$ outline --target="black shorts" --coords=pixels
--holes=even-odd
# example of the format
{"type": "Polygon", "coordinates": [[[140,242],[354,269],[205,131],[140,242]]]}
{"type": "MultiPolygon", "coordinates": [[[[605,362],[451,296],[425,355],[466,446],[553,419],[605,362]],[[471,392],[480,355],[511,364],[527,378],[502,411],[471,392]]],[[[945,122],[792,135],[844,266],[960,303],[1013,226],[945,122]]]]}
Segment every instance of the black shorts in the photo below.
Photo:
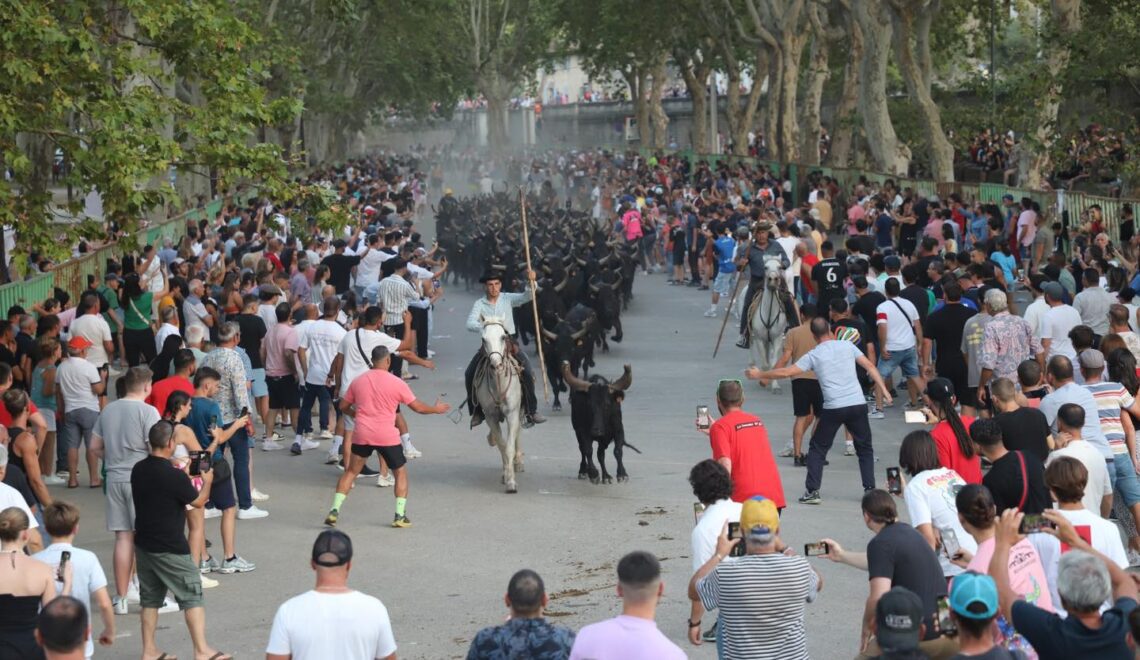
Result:
{"type": "Polygon", "coordinates": [[[672,255],[672,262],[674,266],[682,266],[685,262],[685,250],[684,245],[680,245],[679,247],[675,246],[672,255]]]}
{"type": "Polygon", "coordinates": [[[217,510],[222,511],[232,508],[237,504],[232,474],[231,477],[218,481],[213,481],[212,483],[208,502],[217,510]]]}
{"type": "Polygon", "coordinates": [[[278,377],[266,377],[269,401],[269,408],[277,410],[296,409],[300,407],[300,393],[297,382],[296,377],[292,375],[278,377]]]}
{"type": "Polygon", "coordinates": [[[364,458],[368,458],[374,452],[380,455],[389,468],[393,470],[403,467],[407,461],[403,451],[402,444],[387,446],[364,445],[353,443],[351,446],[351,450],[354,455],[364,458]]]}
{"type": "Polygon", "coordinates": [[[809,378],[796,378],[791,381],[794,417],[804,417],[812,413],[819,414],[822,409],[823,400],[821,387],[818,380],[809,378]]]}

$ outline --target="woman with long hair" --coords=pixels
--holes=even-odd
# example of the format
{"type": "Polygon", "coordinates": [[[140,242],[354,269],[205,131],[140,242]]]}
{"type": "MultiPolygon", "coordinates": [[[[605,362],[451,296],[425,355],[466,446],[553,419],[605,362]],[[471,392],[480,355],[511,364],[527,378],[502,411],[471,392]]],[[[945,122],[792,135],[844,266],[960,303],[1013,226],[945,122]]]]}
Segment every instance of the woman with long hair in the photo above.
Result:
{"type": "Polygon", "coordinates": [[[64,481],[55,475],[56,445],[56,429],[57,389],[55,380],[56,366],[62,357],[62,345],[57,337],[43,336],[38,339],[36,346],[36,363],[32,374],[30,396],[43,416],[47,429],[44,443],[39,452],[39,463],[45,484],[58,485],[64,481]]]}
{"type": "Polygon", "coordinates": [[[240,291],[240,274],[236,271],[229,271],[225,276],[223,283],[220,301],[223,306],[223,311],[227,317],[240,313],[242,306],[242,295],[240,291]]]}
{"type": "Polygon", "coordinates": [[[148,365],[156,381],[166,378],[173,373],[173,363],[175,355],[183,348],[183,339],[181,335],[173,334],[166,337],[163,344],[161,351],[148,365]]]}
{"type": "MultiPolygon", "coordinates": [[[[183,391],[174,391],[168,396],[163,414],[163,420],[173,425],[174,429],[172,439],[175,445],[171,463],[177,468],[188,474],[195,489],[200,492],[204,484],[202,477],[189,475],[191,459],[190,452],[198,452],[203,450],[193,430],[183,423],[192,408],[191,395],[183,391]]],[[[199,565],[205,554],[204,509],[187,505],[186,510],[188,533],[187,538],[195,565],[199,565]]],[[[218,582],[203,575],[202,588],[216,587],[218,582]]],[[[212,444],[207,450],[212,452],[214,448],[212,444]]]]}
{"type": "MultiPolygon", "coordinates": [[[[38,550],[37,546],[42,545],[38,532],[29,529],[30,519],[27,512],[19,507],[9,507],[0,511],[0,658],[44,658],[34,634],[40,609],[56,597],[56,572],[47,564],[27,555],[27,549],[38,550]]],[[[69,563],[63,570],[63,595],[71,595],[72,570],[69,563]]]]}
{"type": "MultiPolygon", "coordinates": [[[[1057,562],[1060,556],[1059,545],[1054,537],[1044,534],[1036,534],[1023,539],[1009,549],[1008,574],[1011,588],[1020,598],[1051,613],[1060,602],[1055,600],[1057,562]],[[1051,566],[1047,566],[1034,543],[1051,547],[1051,566]]],[[[990,492],[984,485],[970,484],[959,490],[955,498],[956,509],[961,525],[976,543],[976,551],[963,556],[955,561],[961,568],[987,575],[995,547],[996,507],[990,492]]],[[[1026,640],[1014,631],[1012,624],[999,614],[996,620],[996,643],[1009,650],[1019,650],[1028,658],[1037,658],[1036,653],[1026,640]]]]}
{"type": "Polygon", "coordinates": [[[936,444],[940,464],[955,471],[968,483],[976,484],[982,481],[980,459],[967,430],[974,420],[972,416],[959,416],[955,408],[956,399],[953,386],[948,379],[937,377],[928,381],[924,395],[927,406],[928,423],[935,424],[930,433],[936,444]]]}
{"type": "Polygon", "coordinates": [[[976,550],[976,546],[959,523],[957,510],[953,505],[954,493],[968,484],[953,470],[940,465],[938,453],[933,437],[926,430],[918,430],[905,435],[899,451],[899,466],[908,476],[902,495],[908,509],[911,524],[937,553],[945,577],[951,577],[962,572],[963,568],[951,562],[957,552],[954,548],[964,550],[971,554],[976,550]]]}
{"type": "Polygon", "coordinates": [[[121,291],[120,305],[124,312],[124,325],[123,336],[128,366],[133,367],[144,362],[148,363],[155,358],[156,352],[154,332],[151,323],[153,302],[156,296],[161,299],[168,295],[169,289],[165,279],[163,289],[156,294],[142,289],[139,276],[130,272],[125,278],[121,291]]]}

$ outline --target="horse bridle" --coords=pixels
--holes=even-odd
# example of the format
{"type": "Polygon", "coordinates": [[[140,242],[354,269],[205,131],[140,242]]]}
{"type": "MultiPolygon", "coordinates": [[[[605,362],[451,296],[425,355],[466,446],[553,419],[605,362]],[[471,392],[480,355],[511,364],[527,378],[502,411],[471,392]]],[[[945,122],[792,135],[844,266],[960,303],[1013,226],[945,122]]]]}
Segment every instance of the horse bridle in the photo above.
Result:
{"type": "MultiPolygon", "coordinates": [[[[510,387],[515,374],[515,369],[511,368],[510,361],[513,357],[499,351],[488,351],[485,344],[483,348],[486,359],[485,364],[489,364],[491,356],[495,355],[499,355],[501,360],[499,368],[492,367],[495,373],[506,372],[508,376],[507,380],[502,385],[495,402],[497,406],[501,407],[506,397],[506,392],[510,387]]],[[[493,325],[502,328],[505,338],[505,343],[508,347],[512,342],[511,335],[504,324],[500,322],[485,323],[484,328],[493,325]]],[[[480,369],[480,373],[476,374],[475,384],[479,382],[478,376],[482,376],[483,369],[480,369]]]]}

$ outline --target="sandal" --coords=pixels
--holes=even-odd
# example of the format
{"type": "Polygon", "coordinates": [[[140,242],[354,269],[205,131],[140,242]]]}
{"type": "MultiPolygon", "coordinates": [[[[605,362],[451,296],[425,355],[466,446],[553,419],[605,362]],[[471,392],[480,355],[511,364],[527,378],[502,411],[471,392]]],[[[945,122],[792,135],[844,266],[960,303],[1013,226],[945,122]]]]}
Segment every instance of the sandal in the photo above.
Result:
{"type": "Polygon", "coordinates": [[[155,660],[177,660],[177,657],[170,655],[163,651],[155,660]]]}
{"type": "Polygon", "coordinates": [[[79,484],[78,480],[71,481],[69,480],[67,484],[67,488],[69,489],[73,489],[78,488],[79,484]]]}
{"type": "Polygon", "coordinates": [[[222,652],[217,652],[213,655],[207,660],[233,660],[233,656],[226,654],[222,652]]]}

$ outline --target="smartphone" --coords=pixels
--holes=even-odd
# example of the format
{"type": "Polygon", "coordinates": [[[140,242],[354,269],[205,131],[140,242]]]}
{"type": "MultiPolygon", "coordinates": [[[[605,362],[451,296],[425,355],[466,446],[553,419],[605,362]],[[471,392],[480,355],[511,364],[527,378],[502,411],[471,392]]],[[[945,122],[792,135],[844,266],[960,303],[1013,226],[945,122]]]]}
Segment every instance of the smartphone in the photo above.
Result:
{"type": "Polygon", "coordinates": [[[825,542],[818,542],[816,543],[806,543],[804,546],[804,556],[822,556],[829,553],[829,545],[825,542]]]}
{"type": "Polygon", "coordinates": [[[1019,526],[1019,533],[1024,534],[1040,533],[1047,529],[1054,529],[1057,525],[1040,514],[1025,514],[1019,526]]]}
{"type": "Polygon", "coordinates": [[[57,578],[60,582],[64,580],[64,571],[66,564],[70,561],[71,553],[70,551],[65,550],[61,552],[57,573],[57,578]]]}
{"type": "Polygon", "coordinates": [[[941,537],[943,551],[948,558],[952,559],[961,552],[961,547],[954,530],[950,528],[940,528],[939,530],[941,537]]]}
{"type": "Polygon", "coordinates": [[[903,492],[900,471],[899,467],[888,467],[886,472],[888,485],[888,492],[895,494],[900,494],[903,492]]]}
{"type": "Polygon", "coordinates": [[[694,502],[693,506],[694,512],[694,523],[698,522],[700,517],[705,510],[706,506],[699,502],[694,502]]]}
{"type": "Polygon", "coordinates": [[[249,411],[248,407],[243,407],[240,412],[239,414],[239,418],[244,417],[249,415],[249,411]]]}
{"type": "Polygon", "coordinates": [[[711,420],[709,414],[709,407],[704,405],[699,405],[696,409],[696,423],[698,429],[708,429],[711,425],[711,420]]]}
{"type": "Polygon", "coordinates": [[[737,538],[742,540],[733,547],[729,556],[738,557],[744,556],[746,553],[745,543],[741,531],[739,522],[728,522],[728,538],[731,539],[737,538]]]}
{"type": "Polygon", "coordinates": [[[211,465],[211,459],[209,453],[204,451],[189,451],[190,462],[188,471],[191,476],[199,476],[210,469],[211,465]]]}
{"type": "Polygon", "coordinates": [[[943,636],[956,636],[958,632],[956,625],[950,614],[949,596],[939,596],[936,602],[936,624],[939,634],[943,636]]]}
{"type": "Polygon", "coordinates": [[[908,424],[926,424],[926,415],[920,410],[909,410],[904,412],[904,422],[908,424]]]}

